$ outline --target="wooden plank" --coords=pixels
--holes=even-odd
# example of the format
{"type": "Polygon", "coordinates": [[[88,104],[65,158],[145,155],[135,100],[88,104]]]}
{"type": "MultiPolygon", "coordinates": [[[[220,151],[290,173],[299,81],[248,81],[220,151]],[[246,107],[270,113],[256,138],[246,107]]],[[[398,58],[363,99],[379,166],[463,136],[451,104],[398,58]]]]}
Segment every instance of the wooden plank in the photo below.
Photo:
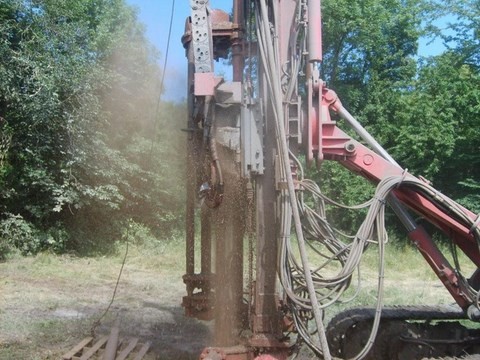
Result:
{"type": "Polygon", "coordinates": [[[102,356],[102,360],[115,360],[117,351],[119,344],[119,335],[120,331],[119,326],[119,321],[117,318],[114,325],[111,330],[106,346],[105,345],[105,350],[102,356]]]}
{"type": "Polygon", "coordinates": [[[108,336],[103,336],[98,342],[93,345],[91,349],[81,356],[80,360],[87,360],[93,355],[107,342],[108,338],[108,336]]]}
{"type": "Polygon", "coordinates": [[[131,352],[136,346],[138,342],[139,339],[137,338],[132,338],[126,348],[122,350],[122,352],[117,356],[116,360],[124,360],[128,357],[131,352]]]}
{"type": "Polygon", "coordinates": [[[92,337],[88,337],[84,339],[70,351],[62,356],[62,359],[65,360],[70,360],[80,351],[94,339],[92,337]]]}
{"type": "Polygon", "coordinates": [[[151,342],[146,342],[148,343],[145,343],[138,353],[134,360],[141,360],[143,357],[147,352],[148,351],[151,344],[151,342]]]}
{"type": "MultiPolygon", "coordinates": [[[[71,350],[62,356],[62,360],[87,360],[91,359],[95,356],[101,355],[104,351],[104,347],[110,336],[104,336],[94,343],[91,342],[95,339],[88,337],[84,339],[71,350]]],[[[119,342],[118,349],[120,349],[122,344],[127,344],[116,358],[116,360],[125,360],[130,356],[136,355],[135,356],[135,360],[141,360],[148,351],[151,345],[151,341],[144,344],[139,344],[139,339],[137,338],[126,339],[122,338],[119,342]],[[135,354],[135,349],[141,345],[142,345],[138,353],[135,354]]]]}

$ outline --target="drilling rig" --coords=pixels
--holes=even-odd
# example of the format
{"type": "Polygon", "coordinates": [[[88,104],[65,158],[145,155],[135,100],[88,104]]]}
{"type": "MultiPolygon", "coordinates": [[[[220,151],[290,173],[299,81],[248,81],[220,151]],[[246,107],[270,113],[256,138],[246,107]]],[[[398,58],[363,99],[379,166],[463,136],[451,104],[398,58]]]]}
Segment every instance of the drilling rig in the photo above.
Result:
{"type": "Polygon", "coordinates": [[[480,353],[480,333],[463,324],[479,322],[480,271],[465,276],[460,272],[458,264],[451,264],[431,236],[415,219],[420,216],[445,234],[477,270],[480,265],[480,217],[464,208],[400,166],[344,107],[336,94],[321,78],[322,47],[321,0],[234,0],[232,14],[210,8],[209,0],[190,0],[191,13],[187,20],[182,40],[188,63],[188,117],[185,131],[187,135],[186,218],[186,273],[183,278],[187,290],[182,303],[187,316],[215,320],[214,338],[199,358],[234,360],[287,359],[299,345],[308,346],[317,358],[380,359],[414,359],[464,356],[480,353]],[[391,208],[405,228],[409,238],[453,298],[454,305],[385,307],[383,301],[386,206],[391,208]],[[326,161],[336,161],[350,171],[369,180],[376,186],[375,195],[365,206],[368,210],[362,224],[353,237],[347,239],[337,232],[327,220],[326,205],[336,205],[336,201],[325,197],[316,183],[305,177],[304,166],[317,166],[326,161]],[[352,284],[363,253],[372,246],[379,248],[378,298],[373,306],[342,311],[325,324],[325,310],[344,296],[352,284]],[[231,81],[215,75],[214,62],[220,59],[230,59],[233,71],[231,81]]]}

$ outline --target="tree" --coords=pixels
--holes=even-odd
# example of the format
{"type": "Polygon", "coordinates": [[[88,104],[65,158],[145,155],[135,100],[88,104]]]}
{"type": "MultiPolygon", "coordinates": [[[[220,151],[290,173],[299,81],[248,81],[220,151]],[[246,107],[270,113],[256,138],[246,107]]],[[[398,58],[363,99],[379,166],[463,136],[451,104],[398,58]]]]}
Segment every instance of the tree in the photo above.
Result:
{"type": "Polygon", "coordinates": [[[452,21],[444,32],[434,28],[434,33],[442,38],[447,49],[444,53],[426,60],[419,68],[418,75],[414,80],[409,91],[402,96],[401,107],[397,112],[401,121],[396,135],[398,142],[394,149],[394,153],[417,174],[423,174],[433,181],[434,185],[474,212],[480,212],[480,198],[477,191],[480,187],[479,158],[478,149],[480,148],[479,139],[478,120],[480,116],[480,43],[478,35],[480,30],[480,1],[468,1],[457,2],[434,3],[437,16],[448,17],[452,21]]]}
{"type": "Polygon", "coordinates": [[[384,92],[388,89],[398,89],[403,87],[405,82],[411,79],[415,74],[416,66],[415,57],[417,50],[417,43],[421,32],[420,25],[422,10],[421,1],[387,0],[347,1],[324,1],[323,17],[324,21],[324,47],[323,76],[330,86],[336,90],[351,111],[358,114],[379,95],[380,87],[384,92]]]}
{"type": "MultiPolygon", "coordinates": [[[[344,1],[324,2],[324,42],[326,46],[322,72],[329,84],[339,95],[344,104],[401,165],[414,174],[424,176],[433,181],[434,185],[474,211],[480,211],[478,159],[479,78],[479,0],[438,2],[434,1],[369,0],[365,1],[344,1]],[[426,59],[417,56],[419,36],[433,34],[443,37],[448,51],[437,57],[426,59]],[[446,33],[434,28],[435,20],[447,16],[453,20],[446,33]]],[[[321,182],[324,190],[351,203],[363,201],[370,194],[371,188],[363,183],[355,181],[332,165],[324,166],[321,182]]],[[[339,217],[345,228],[358,226],[358,219],[350,216],[339,217]]]]}
{"type": "MultiPolygon", "coordinates": [[[[397,113],[401,96],[408,91],[409,85],[416,75],[416,57],[419,38],[421,34],[421,19],[424,8],[421,0],[406,1],[402,0],[361,0],[349,1],[323,1],[324,59],[322,65],[322,75],[329,87],[337,92],[344,105],[374,136],[385,148],[390,149],[396,144],[397,113]]],[[[355,178],[334,164],[323,164],[319,180],[325,192],[337,199],[342,199],[348,204],[359,203],[371,196],[373,187],[362,179],[355,178]]],[[[362,216],[351,214],[336,214],[337,222],[346,230],[357,228],[362,220],[362,216]]]]}
{"type": "Polygon", "coordinates": [[[27,254],[49,247],[54,249],[95,247],[102,243],[107,247],[120,238],[123,225],[128,219],[133,219],[158,232],[166,230],[175,224],[179,205],[178,182],[172,182],[170,176],[178,177],[179,167],[171,153],[180,153],[176,134],[168,120],[183,112],[182,106],[169,105],[170,115],[157,111],[160,91],[158,87],[159,69],[157,65],[158,54],[145,38],[142,26],[138,22],[135,11],[120,0],[59,0],[1,1],[0,6],[0,118],[4,119],[1,131],[11,139],[0,171],[0,236],[2,241],[12,243],[27,254]]]}

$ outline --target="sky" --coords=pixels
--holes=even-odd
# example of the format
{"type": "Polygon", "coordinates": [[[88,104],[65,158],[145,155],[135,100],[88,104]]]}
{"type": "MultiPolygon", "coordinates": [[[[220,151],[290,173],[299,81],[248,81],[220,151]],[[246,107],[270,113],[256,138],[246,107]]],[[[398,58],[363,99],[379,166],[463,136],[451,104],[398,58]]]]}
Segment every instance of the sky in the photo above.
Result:
{"type": "MultiPolygon", "coordinates": [[[[174,12],[172,24],[172,31],[170,41],[164,85],[165,91],[162,95],[162,100],[171,101],[182,101],[186,96],[186,83],[187,63],[184,50],[181,42],[181,38],[184,32],[186,18],[190,15],[190,0],[125,0],[130,4],[138,8],[139,20],[146,26],[146,36],[157,48],[161,53],[160,64],[163,66],[167,49],[168,36],[172,6],[174,3],[174,12]]],[[[437,55],[445,49],[439,40],[431,42],[427,39],[421,39],[419,53],[423,55],[437,55]]],[[[224,10],[230,14],[233,0],[210,0],[210,7],[224,10]]],[[[215,67],[223,74],[228,75],[229,70],[220,63],[215,63],[215,67]]]]}
{"type": "MultiPolygon", "coordinates": [[[[184,49],[181,42],[181,38],[184,32],[186,19],[190,14],[190,0],[174,0],[174,14],[172,24],[172,29],[168,54],[167,67],[164,84],[165,91],[162,95],[162,100],[173,101],[180,101],[186,97],[186,85],[187,63],[184,49]]],[[[139,19],[146,27],[146,36],[157,48],[160,52],[161,56],[160,63],[163,68],[167,48],[168,36],[172,6],[173,0],[125,0],[130,4],[138,8],[139,19]]],[[[222,9],[230,13],[233,1],[231,0],[210,0],[210,8],[222,9]]],[[[222,68],[221,64],[216,63],[216,66],[222,68]]]]}

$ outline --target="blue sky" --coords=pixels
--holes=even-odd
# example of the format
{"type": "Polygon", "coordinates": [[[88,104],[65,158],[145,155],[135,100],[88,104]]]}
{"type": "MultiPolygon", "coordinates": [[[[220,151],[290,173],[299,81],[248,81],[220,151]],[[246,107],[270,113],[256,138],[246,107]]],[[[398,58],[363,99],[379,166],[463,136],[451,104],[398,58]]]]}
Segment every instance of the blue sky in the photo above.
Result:
{"type": "MultiPolygon", "coordinates": [[[[186,97],[186,77],[187,65],[184,50],[181,41],[181,37],[184,33],[185,21],[190,14],[190,0],[175,0],[175,10],[172,25],[172,32],[170,41],[169,54],[167,62],[167,68],[164,86],[165,91],[161,99],[178,101],[186,97]]],[[[161,53],[161,61],[162,67],[167,47],[168,34],[172,4],[172,0],[125,0],[130,4],[134,5],[138,8],[140,21],[144,23],[146,27],[146,35],[153,43],[161,53]]],[[[233,0],[210,0],[210,7],[216,8],[231,12],[233,0]]]]}
{"type": "MultiPolygon", "coordinates": [[[[179,101],[186,97],[186,72],[187,67],[185,55],[183,47],[181,43],[181,37],[184,33],[185,21],[190,14],[190,0],[125,0],[130,4],[138,8],[140,21],[144,23],[146,27],[146,35],[158,49],[161,54],[161,63],[163,67],[165,53],[166,53],[171,10],[173,1],[175,1],[175,8],[172,25],[172,29],[166,75],[164,85],[165,91],[161,99],[179,101]]],[[[428,39],[421,39],[419,53],[423,55],[438,55],[444,48],[439,39],[430,44],[428,39]]],[[[230,12],[232,7],[233,0],[210,0],[210,6],[230,12]]],[[[215,65],[221,69],[221,73],[226,71],[219,63],[215,65]]]]}

